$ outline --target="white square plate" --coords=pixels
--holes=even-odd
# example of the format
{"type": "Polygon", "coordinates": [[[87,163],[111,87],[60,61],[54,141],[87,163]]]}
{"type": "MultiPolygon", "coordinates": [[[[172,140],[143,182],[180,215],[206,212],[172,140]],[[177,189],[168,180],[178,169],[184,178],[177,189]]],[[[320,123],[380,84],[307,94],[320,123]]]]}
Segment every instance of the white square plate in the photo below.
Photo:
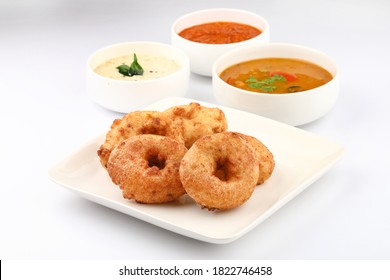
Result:
{"type": "Polygon", "coordinates": [[[325,173],[344,153],[343,147],[318,135],[256,115],[216,105],[183,98],[169,98],[144,108],[150,110],[164,110],[172,106],[187,104],[191,102],[197,102],[208,107],[219,107],[225,112],[230,131],[235,131],[254,136],[263,142],[273,154],[275,159],[275,169],[270,179],[256,188],[251,198],[243,205],[235,209],[223,212],[213,212],[200,208],[192,199],[185,195],[176,202],[158,205],[148,205],[140,204],[124,199],[120,189],[112,183],[105,169],[101,167],[96,151],[103,142],[105,135],[109,128],[105,128],[103,133],[49,169],[49,177],[55,182],[77,193],[85,198],[168,230],[196,239],[212,243],[226,243],[234,241],[258,225],[325,173]]]}

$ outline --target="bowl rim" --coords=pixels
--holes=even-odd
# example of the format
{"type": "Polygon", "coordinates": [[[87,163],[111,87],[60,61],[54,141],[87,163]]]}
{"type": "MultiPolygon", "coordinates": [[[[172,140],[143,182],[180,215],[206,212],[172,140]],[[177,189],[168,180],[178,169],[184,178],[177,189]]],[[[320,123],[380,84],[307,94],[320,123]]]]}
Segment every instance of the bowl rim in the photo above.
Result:
{"type": "MultiPolygon", "coordinates": [[[[178,18],[172,23],[171,28],[171,34],[184,41],[192,44],[197,45],[215,47],[219,47],[229,45],[234,46],[238,46],[257,39],[259,37],[264,33],[269,33],[270,26],[268,21],[262,16],[253,12],[246,10],[242,9],[228,8],[212,8],[210,9],[204,9],[191,12],[183,15],[178,18]],[[180,36],[175,29],[176,25],[184,19],[196,15],[204,13],[215,12],[225,12],[223,11],[236,12],[246,14],[257,18],[262,21],[265,26],[261,31],[261,33],[254,37],[246,40],[232,43],[224,44],[209,44],[192,41],[180,36]]],[[[206,21],[209,22],[211,21],[206,21]]],[[[235,22],[238,23],[240,22],[235,22]]]]}
{"type": "MultiPolygon", "coordinates": [[[[271,42],[262,45],[258,45],[246,46],[231,50],[223,54],[217,58],[212,67],[212,80],[217,79],[221,82],[225,84],[228,88],[236,90],[236,94],[246,94],[256,96],[262,96],[268,98],[290,98],[287,96],[295,96],[311,94],[313,90],[320,89],[338,81],[340,73],[339,75],[340,70],[337,63],[334,59],[324,52],[314,48],[303,45],[291,43],[279,42],[271,42]],[[334,74],[331,80],[324,84],[320,86],[307,90],[298,92],[288,93],[272,93],[254,92],[238,88],[231,85],[222,80],[217,72],[217,67],[220,62],[228,56],[234,55],[236,53],[240,53],[250,49],[259,49],[273,47],[271,46],[275,46],[291,48],[299,48],[303,50],[311,52],[321,56],[325,58],[333,65],[335,69],[334,74]]],[[[229,67],[237,63],[232,63],[229,67]]],[[[310,60],[305,60],[310,62],[310,60]]],[[[325,70],[329,71],[328,69],[325,70]]]]}
{"type": "Polygon", "coordinates": [[[161,80],[170,79],[178,73],[190,68],[190,63],[188,55],[178,47],[168,44],[160,42],[150,41],[130,41],[126,42],[121,42],[105,46],[98,49],[93,52],[87,59],[86,63],[87,73],[90,73],[94,77],[99,79],[106,80],[111,82],[127,84],[143,84],[154,83],[161,80]],[[183,57],[183,61],[184,62],[180,61],[180,67],[175,71],[169,74],[155,79],[135,81],[121,80],[116,79],[103,76],[95,72],[90,65],[92,60],[101,52],[114,48],[120,47],[126,45],[150,45],[159,47],[163,47],[167,49],[171,49],[175,53],[179,53],[183,57]]]}

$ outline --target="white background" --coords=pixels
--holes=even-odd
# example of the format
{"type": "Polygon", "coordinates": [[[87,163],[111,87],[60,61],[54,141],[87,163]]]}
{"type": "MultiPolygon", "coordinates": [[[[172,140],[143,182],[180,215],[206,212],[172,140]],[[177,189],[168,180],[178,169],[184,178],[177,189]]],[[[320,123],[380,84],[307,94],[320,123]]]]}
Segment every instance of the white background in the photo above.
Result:
{"type": "MultiPolygon", "coordinates": [[[[7,259],[295,259],[390,259],[390,163],[390,139],[389,134],[390,106],[390,2],[385,0],[355,1],[286,1],[282,0],[252,1],[204,0],[190,1],[112,0],[102,1],[84,0],[10,1],[0,0],[0,171],[0,259],[7,259]],[[196,10],[216,7],[240,8],[255,12],[267,18],[271,27],[271,41],[302,44],[324,51],[337,61],[341,69],[341,88],[340,97],[334,109],[322,119],[300,128],[319,134],[343,144],[348,151],[341,161],[315,183],[263,223],[235,242],[224,245],[215,245],[193,240],[159,228],[85,200],[50,181],[47,176],[47,168],[105,130],[119,114],[105,110],[92,102],[85,93],[85,64],[88,57],[95,50],[110,44],[127,41],[149,40],[169,43],[170,24],[179,16],[196,10]]],[[[192,75],[190,89],[186,97],[213,102],[210,78],[192,75]]]]}

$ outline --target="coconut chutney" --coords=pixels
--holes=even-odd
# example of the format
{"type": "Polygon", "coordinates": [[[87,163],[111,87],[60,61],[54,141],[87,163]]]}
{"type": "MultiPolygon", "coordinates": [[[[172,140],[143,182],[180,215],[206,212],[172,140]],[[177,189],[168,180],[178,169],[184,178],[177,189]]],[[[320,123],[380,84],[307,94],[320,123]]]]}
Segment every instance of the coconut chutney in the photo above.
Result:
{"type": "Polygon", "coordinates": [[[175,61],[166,57],[147,54],[137,53],[138,62],[144,70],[143,75],[135,75],[131,77],[122,75],[118,70],[117,67],[123,64],[131,65],[134,59],[134,55],[130,54],[125,56],[115,57],[101,64],[94,69],[95,72],[100,75],[105,77],[119,80],[136,81],[150,80],[160,78],[168,75],[176,71],[180,68],[180,65],[175,61]]]}

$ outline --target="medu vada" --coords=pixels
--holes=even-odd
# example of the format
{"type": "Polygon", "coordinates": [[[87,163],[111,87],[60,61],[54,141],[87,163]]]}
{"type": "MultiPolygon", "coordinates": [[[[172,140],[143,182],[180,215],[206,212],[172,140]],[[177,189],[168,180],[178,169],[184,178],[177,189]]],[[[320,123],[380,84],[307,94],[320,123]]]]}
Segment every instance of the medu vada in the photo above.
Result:
{"type": "Polygon", "coordinates": [[[97,152],[102,166],[106,168],[111,151],[122,141],[134,135],[147,134],[166,136],[173,138],[179,141],[183,141],[180,129],[172,125],[172,121],[160,112],[156,111],[135,111],[124,115],[122,119],[118,119],[114,120],[109,131],[106,135],[105,142],[100,147],[97,152]]]}
{"type": "Polygon", "coordinates": [[[184,156],[181,161],[180,170],[180,178],[184,188],[189,196],[193,198],[202,208],[206,208],[210,210],[228,210],[240,206],[250,198],[256,185],[259,175],[258,158],[254,149],[246,140],[237,133],[231,132],[223,132],[205,136],[196,141],[184,156]]]}
{"type": "Polygon", "coordinates": [[[144,134],[140,134],[129,138],[119,143],[111,153],[107,165],[107,170],[109,175],[114,183],[121,187],[124,199],[133,199],[139,203],[152,204],[170,202],[183,195],[185,191],[182,185],[179,174],[179,168],[181,160],[186,153],[187,149],[184,144],[168,137],[158,135],[144,134]]]}
{"type": "Polygon", "coordinates": [[[218,108],[211,108],[199,105],[201,104],[193,102],[187,105],[173,106],[162,113],[172,120],[175,130],[180,130],[186,146],[189,149],[195,141],[203,136],[226,131],[228,127],[224,112],[218,108]]]}
{"type": "Polygon", "coordinates": [[[256,138],[252,136],[239,133],[239,135],[249,142],[250,145],[254,148],[257,155],[259,159],[259,176],[257,182],[258,186],[259,185],[263,183],[270,177],[273,172],[275,166],[275,162],[273,156],[273,155],[270,151],[261,141],[256,138]]]}

